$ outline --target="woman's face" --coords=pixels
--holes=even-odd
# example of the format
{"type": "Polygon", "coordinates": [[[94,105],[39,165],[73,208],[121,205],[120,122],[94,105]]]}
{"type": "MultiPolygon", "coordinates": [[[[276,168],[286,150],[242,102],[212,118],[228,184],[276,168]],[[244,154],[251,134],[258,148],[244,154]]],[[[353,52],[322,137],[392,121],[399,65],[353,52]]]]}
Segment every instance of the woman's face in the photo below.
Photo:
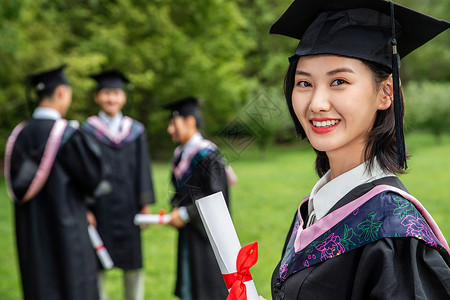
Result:
{"type": "Polygon", "coordinates": [[[375,85],[371,70],[359,60],[350,58],[332,55],[302,56],[297,63],[294,86],[292,94],[292,103],[294,111],[305,132],[308,139],[316,150],[325,151],[329,157],[335,155],[342,157],[350,156],[361,158],[368,140],[368,136],[374,122],[377,110],[381,110],[389,108],[391,101],[388,89],[382,88],[378,90],[375,85]]]}

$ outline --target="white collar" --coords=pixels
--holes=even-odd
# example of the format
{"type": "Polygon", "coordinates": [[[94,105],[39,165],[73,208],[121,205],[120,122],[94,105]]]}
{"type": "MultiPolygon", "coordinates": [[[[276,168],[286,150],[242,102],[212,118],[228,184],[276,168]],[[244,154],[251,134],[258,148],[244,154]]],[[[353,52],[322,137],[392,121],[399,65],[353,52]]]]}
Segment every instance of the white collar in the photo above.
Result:
{"type": "Polygon", "coordinates": [[[332,180],[330,180],[331,174],[330,170],[321,178],[319,180],[313,188],[310,197],[309,205],[308,207],[310,212],[314,210],[317,220],[323,218],[335,204],[349,192],[356,187],[362,184],[370,182],[388,176],[396,176],[392,173],[383,171],[376,159],[371,172],[367,172],[367,161],[354,168],[340,175],[332,180]]]}
{"type": "Polygon", "coordinates": [[[99,114],[98,114],[101,119],[108,123],[116,122],[121,120],[123,116],[122,112],[119,112],[113,117],[108,116],[105,112],[101,110],[100,112],[99,110],[99,114]]]}
{"type": "Polygon", "coordinates": [[[189,153],[189,150],[197,144],[203,139],[202,135],[198,132],[194,134],[183,147],[182,158],[185,154],[189,153]]]}
{"type": "Polygon", "coordinates": [[[114,117],[111,117],[107,115],[104,111],[100,111],[98,115],[102,119],[109,129],[113,134],[118,134],[120,130],[121,123],[123,116],[122,112],[117,113],[114,117]]]}
{"type": "Polygon", "coordinates": [[[61,118],[62,117],[60,113],[55,109],[47,107],[37,107],[34,111],[32,115],[32,118],[35,119],[45,119],[56,120],[61,118]]]}

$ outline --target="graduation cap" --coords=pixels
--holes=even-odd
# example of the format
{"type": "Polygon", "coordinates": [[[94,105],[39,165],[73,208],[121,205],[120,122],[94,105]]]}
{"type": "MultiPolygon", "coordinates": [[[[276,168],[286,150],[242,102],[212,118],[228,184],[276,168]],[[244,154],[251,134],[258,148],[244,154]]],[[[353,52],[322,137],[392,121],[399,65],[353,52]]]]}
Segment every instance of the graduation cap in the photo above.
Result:
{"type": "Polygon", "coordinates": [[[395,24],[391,21],[391,2],[380,0],[346,0],[340,1],[318,0],[298,0],[293,2],[284,14],[272,25],[270,32],[295,38],[301,40],[293,56],[299,56],[319,54],[333,54],[364,59],[392,67],[392,25],[395,25],[396,36],[398,52],[402,58],[448,28],[450,23],[446,21],[436,19],[399,5],[393,3],[395,14],[395,24]]]}
{"type": "Polygon", "coordinates": [[[125,84],[129,83],[129,81],[125,75],[119,71],[117,70],[110,70],[99,73],[101,74],[91,75],[90,77],[97,81],[98,85],[97,87],[97,91],[99,91],[104,88],[120,89],[125,90],[125,84]]]}
{"type": "Polygon", "coordinates": [[[68,79],[66,77],[63,70],[66,66],[65,64],[57,68],[45,71],[40,73],[29,75],[26,79],[27,87],[30,88],[36,92],[39,98],[41,98],[48,91],[60,85],[69,85],[68,79]]]}
{"type": "Polygon", "coordinates": [[[199,106],[200,104],[198,99],[194,97],[186,97],[168,104],[164,105],[163,108],[171,111],[172,113],[172,117],[181,116],[185,117],[190,115],[195,116],[199,114],[200,112],[199,106]]]}
{"type": "Polygon", "coordinates": [[[174,118],[178,116],[186,117],[189,116],[193,116],[196,121],[196,125],[198,129],[202,128],[203,122],[202,115],[200,110],[200,106],[201,102],[196,97],[189,96],[165,105],[161,108],[171,111],[171,118],[174,118]]]}
{"type": "Polygon", "coordinates": [[[300,39],[298,46],[293,55],[289,59],[291,63],[301,56],[324,54],[330,54],[366,60],[381,64],[390,68],[393,73],[395,129],[399,167],[406,169],[406,155],[403,131],[403,101],[399,85],[399,60],[450,27],[450,23],[444,20],[439,20],[385,0],[343,0],[339,1],[321,0],[295,0],[282,16],[272,25],[270,32],[300,39]]]}
{"type": "Polygon", "coordinates": [[[58,85],[70,85],[66,76],[65,75],[63,70],[66,66],[66,63],[56,68],[48,70],[42,72],[29,75],[25,78],[26,94],[26,98],[27,106],[30,112],[30,114],[40,101],[46,96],[50,95],[58,85]],[[38,99],[34,100],[30,92],[33,91],[36,93],[38,99]]]}

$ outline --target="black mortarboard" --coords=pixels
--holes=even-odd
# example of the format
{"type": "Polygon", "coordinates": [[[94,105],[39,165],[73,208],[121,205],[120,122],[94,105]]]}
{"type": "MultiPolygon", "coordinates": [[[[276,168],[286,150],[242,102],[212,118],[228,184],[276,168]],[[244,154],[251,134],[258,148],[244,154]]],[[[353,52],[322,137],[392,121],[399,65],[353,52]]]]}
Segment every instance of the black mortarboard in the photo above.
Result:
{"type": "MultiPolygon", "coordinates": [[[[270,32],[295,38],[301,40],[293,56],[301,56],[319,54],[333,54],[363,59],[379,63],[392,67],[392,27],[390,2],[383,0],[343,0],[339,1],[321,0],[298,0],[293,2],[283,15],[272,25],[270,32]]],[[[394,4],[396,25],[396,37],[398,45],[398,53],[402,58],[448,28],[450,23],[446,21],[436,19],[399,5],[394,4]]]]}
{"type": "Polygon", "coordinates": [[[39,98],[41,98],[43,94],[49,90],[54,88],[60,85],[70,85],[65,75],[63,69],[67,66],[64,64],[57,68],[46,71],[36,74],[29,75],[26,80],[27,82],[27,86],[36,92],[39,98]]]}
{"type": "Polygon", "coordinates": [[[200,113],[199,106],[199,101],[197,98],[193,97],[188,97],[181,99],[165,105],[164,104],[163,108],[171,111],[172,113],[172,117],[181,116],[185,117],[190,115],[195,116],[196,116],[200,113]]]}
{"type": "Polygon", "coordinates": [[[367,60],[387,66],[391,69],[393,74],[395,129],[399,167],[406,168],[406,155],[403,131],[403,101],[399,85],[399,57],[403,58],[408,54],[450,27],[450,23],[444,20],[439,20],[385,0],[295,0],[282,16],[272,25],[270,32],[300,39],[300,43],[289,61],[301,56],[321,54],[331,54],[367,60]]]}
{"type": "Polygon", "coordinates": [[[99,91],[104,88],[120,89],[125,90],[125,84],[130,82],[129,81],[125,76],[124,74],[117,70],[110,70],[99,73],[101,74],[91,75],[90,77],[97,81],[98,85],[97,87],[97,91],[99,91]]]}

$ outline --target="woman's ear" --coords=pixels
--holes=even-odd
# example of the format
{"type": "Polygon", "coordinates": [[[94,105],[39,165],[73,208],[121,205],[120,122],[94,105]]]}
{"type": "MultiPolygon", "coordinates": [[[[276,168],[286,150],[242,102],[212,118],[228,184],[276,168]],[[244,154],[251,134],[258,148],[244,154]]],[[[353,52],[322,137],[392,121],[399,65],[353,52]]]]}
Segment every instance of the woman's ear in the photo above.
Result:
{"type": "Polygon", "coordinates": [[[377,109],[380,110],[385,110],[389,108],[392,104],[393,100],[393,84],[392,73],[385,81],[381,83],[382,86],[380,91],[379,92],[379,101],[377,109]]]}

